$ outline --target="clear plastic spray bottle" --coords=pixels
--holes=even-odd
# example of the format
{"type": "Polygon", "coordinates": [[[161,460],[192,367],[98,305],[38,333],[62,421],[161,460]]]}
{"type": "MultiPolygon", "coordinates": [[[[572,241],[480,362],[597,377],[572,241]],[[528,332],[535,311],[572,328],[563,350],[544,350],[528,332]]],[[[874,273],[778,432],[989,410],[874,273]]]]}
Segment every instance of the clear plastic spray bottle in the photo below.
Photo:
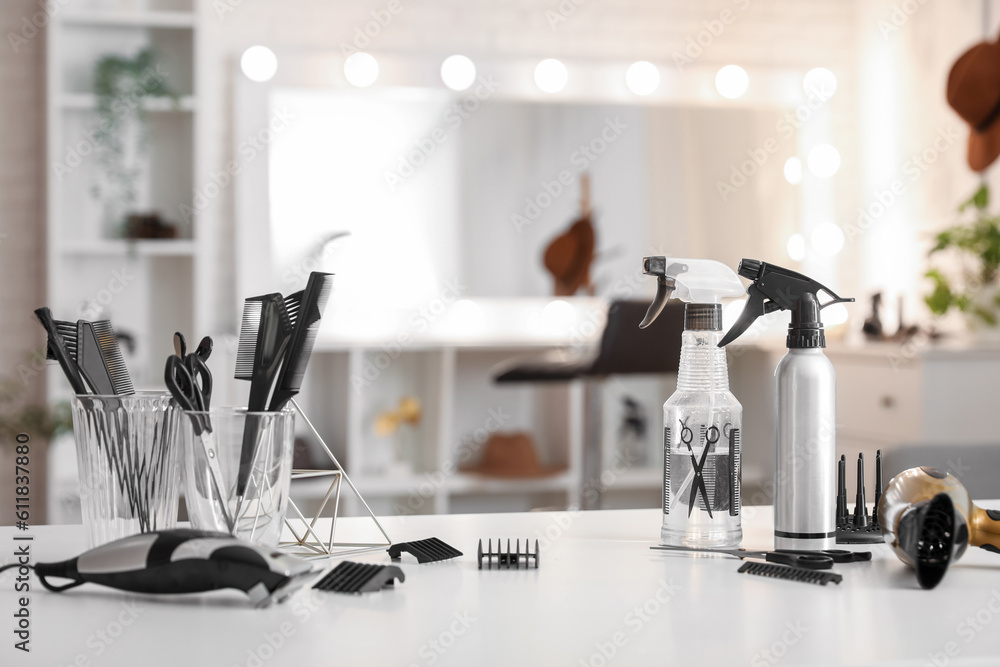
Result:
{"type": "Polygon", "coordinates": [[[740,458],[742,407],[729,389],[726,351],[718,345],[722,338],[722,298],[743,296],[745,291],[737,275],[725,265],[711,260],[648,257],[643,260],[643,273],[657,277],[657,294],[640,326],[644,328],[655,320],[671,296],[686,302],[681,354],[676,392],[664,403],[663,487],[661,541],[665,545],[710,548],[738,546],[742,539],[740,489],[741,473],[740,458]]]}

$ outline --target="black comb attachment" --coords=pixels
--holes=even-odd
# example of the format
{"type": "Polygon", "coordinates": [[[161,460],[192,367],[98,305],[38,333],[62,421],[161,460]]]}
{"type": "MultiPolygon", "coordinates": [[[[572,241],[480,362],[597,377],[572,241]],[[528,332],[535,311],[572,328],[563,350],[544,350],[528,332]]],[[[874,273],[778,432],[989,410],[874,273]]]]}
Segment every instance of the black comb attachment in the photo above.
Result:
{"type": "Polygon", "coordinates": [[[419,564],[442,561],[462,556],[463,553],[439,539],[435,537],[420,540],[393,544],[387,550],[390,557],[394,560],[400,560],[402,551],[408,552],[417,558],[419,564]]]}
{"type": "Polygon", "coordinates": [[[520,540],[516,540],[513,550],[511,546],[511,540],[507,539],[506,548],[504,548],[502,540],[497,540],[496,552],[493,550],[492,539],[488,540],[487,551],[483,552],[483,546],[481,538],[478,545],[478,568],[483,570],[483,560],[486,556],[487,564],[486,569],[494,569],[494,560],[498,569],[521,569],[523,561],[523,569],[530,569],[534,562],[534,569],[539,568],[539,544],[536,538],[533,552],[529,551],[530,541],[526,538],[523,552],[521,551],[520,540]]]}
{"type": "Polygon", "coordinates": [[[748,561],[742,565],[737,572],[767,577],[826,586],[830,582],[840,584],[842,580],[842,575],[836,573],[775,564],[748,561]]]}
{"type": "Polygon", "coordinates": [[[314,589],[333,592],[358,594],[362,593],[379,591],[394,586],[394,580],[398,579],[401,583],[405,581],[405,576],[401,569],[395,566],[390,566],[343,561],[313,586],[314,589]]]}

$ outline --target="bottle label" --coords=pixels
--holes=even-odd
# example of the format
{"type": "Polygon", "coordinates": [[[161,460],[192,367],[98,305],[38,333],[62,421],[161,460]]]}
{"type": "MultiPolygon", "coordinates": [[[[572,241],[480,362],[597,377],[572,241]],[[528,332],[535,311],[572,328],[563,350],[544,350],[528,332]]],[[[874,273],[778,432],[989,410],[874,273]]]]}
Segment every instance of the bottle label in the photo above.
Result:
{"type": "Polygon", "coordinates": [[[670,480],[671,438],[671,431],[670,427],[664,427],[664,443],[663,454],[664,468],[663,491],[663,514],[668,516],[670,505],[670,480]]]}
{"type": "Polygon", "coordinates": [[[731,474],[730,493],[729,512],[731,516],[739,516],[741,508],[741,471],[740,429],[731,427],[729,431],[729,446],[731,462],[731,474]]]}

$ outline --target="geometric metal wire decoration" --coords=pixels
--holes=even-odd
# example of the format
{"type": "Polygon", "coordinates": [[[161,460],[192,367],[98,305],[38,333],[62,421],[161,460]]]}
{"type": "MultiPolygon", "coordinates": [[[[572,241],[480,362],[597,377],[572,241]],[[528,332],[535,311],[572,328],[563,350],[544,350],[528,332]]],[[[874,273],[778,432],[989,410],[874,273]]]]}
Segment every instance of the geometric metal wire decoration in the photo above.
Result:
{"type": "Polygon", "coordinates": [[[281,542],[279,546],[285,550],[300,556],[345,556],[385,549],[392,545],[392,541],[331,450],[295,400],[291,399],[292,404],[331,460],[335,468],[327,470],[292,470],[292,480],[326,477],[331,478],[331,484],[313,518],[308,521],[290,496],[288,500],[289,509],[285,517],[285,524],[295,539],[281,542]],[[342,487],[345,482],[360,501],[385,539],[385,542],[372,543],[360,542],[337,542],[335,538],[337,519],[339,513],[342,487]],[[317,525],[328,506],[332,506],[329,531],[321,535],[317,525]]]}

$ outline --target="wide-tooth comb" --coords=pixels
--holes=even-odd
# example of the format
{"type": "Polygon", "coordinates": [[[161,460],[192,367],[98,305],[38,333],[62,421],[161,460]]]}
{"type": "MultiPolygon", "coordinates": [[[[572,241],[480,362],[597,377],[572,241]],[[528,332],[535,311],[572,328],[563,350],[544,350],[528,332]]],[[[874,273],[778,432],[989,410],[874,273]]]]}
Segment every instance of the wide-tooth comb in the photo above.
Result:
{"type": "Polygon", "coordinates": [[[34,313],[46,331],[47,338],[46,358],[58,361],[73,390],[77,394],[84,394],[88,393],[86,385],[80,373],[79,368],[67,349],[58,325],[52,316],[51,310],[46,307],[35,309],[34,313]]]}
{"type": "Polygon", "coordinates": [[[739,568],[738,572],[767,577],[820,585],[824,586],[831,582],[838,584],[842,582],[842,575],[826,571],[819,571],[796,567],[748,561],[739,568]]]}
{"type": "Polygon", "coordinates": [[[101,359],[112,385],[112,394],[119,396],[133,395],[135,391],[122,353],[114,330],[109,320],[102,320],[91,323],[86,323],[92,330],[98,345],[101,359]]]}
{"type": "Polygon", "coordinates": [[[331,291],[333,274],[316,272],[311,272],[305,289],[290,295],[284,299],[285,310],[293,327],[293,333],[269,408],[271,410],[280,410],[299,392],[318,332],[321,318],[331,291]]]}

